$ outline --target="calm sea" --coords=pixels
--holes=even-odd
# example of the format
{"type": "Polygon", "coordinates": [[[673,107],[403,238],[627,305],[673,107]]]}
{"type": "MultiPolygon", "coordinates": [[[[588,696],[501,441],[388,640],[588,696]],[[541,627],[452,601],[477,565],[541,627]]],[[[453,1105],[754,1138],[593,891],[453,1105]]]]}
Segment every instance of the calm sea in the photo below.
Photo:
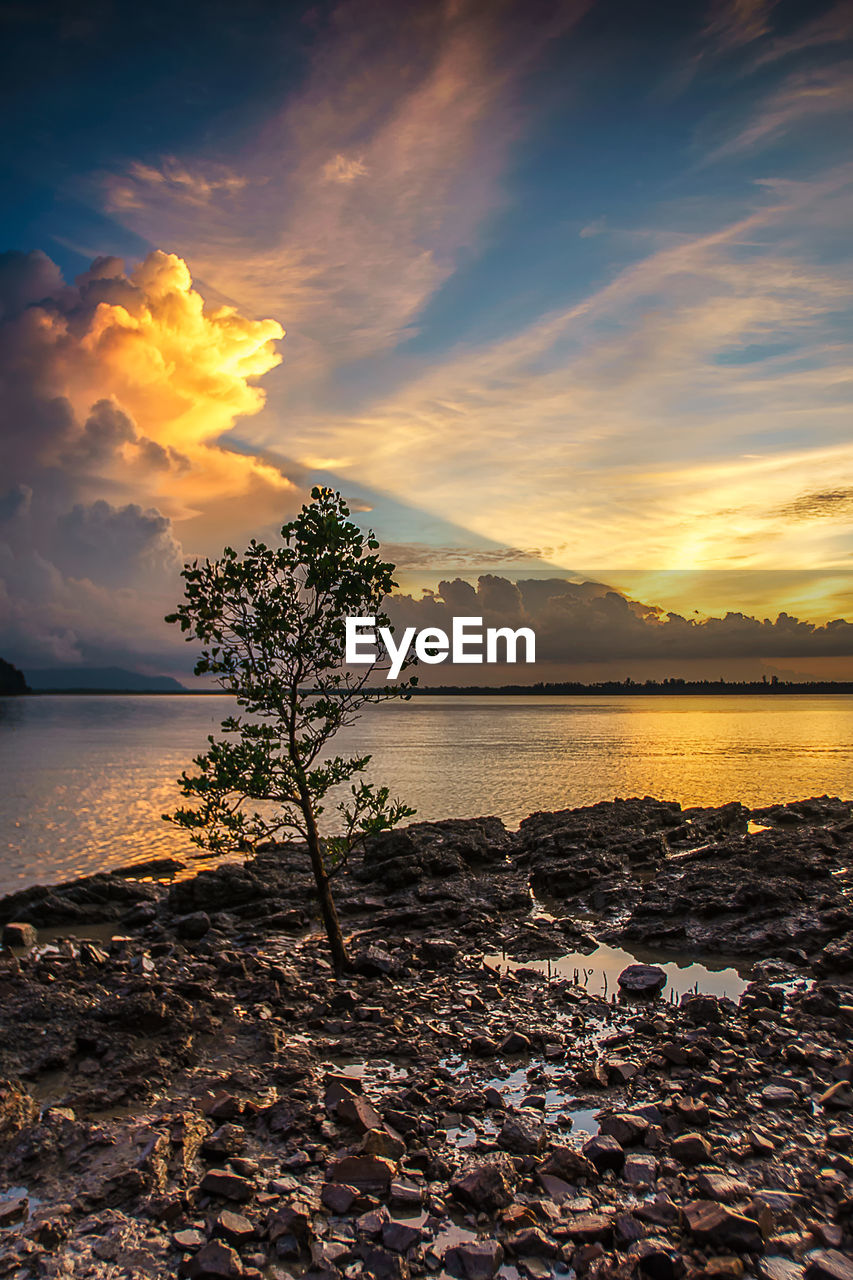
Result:
{"type": "MultiPolygon", "coordinates": [[[[511,826],[536,809],[558,809],[620,796],[647,795],[678,800],[687,805],[713,805],[736,799],[753,806],[824,794],[853,794],[853,702],[843,696],[787,697],[720,697],[700,698],[426,698],[368,708],[358,724],[339,736],[339,750],[373,753],[370,775],[416,808],[420,819],[496,814],[511,826]]],[[[0,894],[34,882],[52,882],[149,857],[186,852],[190,847],[180,833],[160,818],[180,801],[175,779],[234,705],[226,696],[39,696],[0,700],[0,894]]]]}

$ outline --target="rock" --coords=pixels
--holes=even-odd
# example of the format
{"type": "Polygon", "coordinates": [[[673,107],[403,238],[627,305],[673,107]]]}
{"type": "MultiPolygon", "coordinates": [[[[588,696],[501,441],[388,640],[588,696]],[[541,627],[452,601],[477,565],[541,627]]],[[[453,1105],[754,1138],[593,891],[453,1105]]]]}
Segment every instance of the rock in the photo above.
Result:
{"type": "Polygon", "coordinates": [[[399,1137],[395,1137],[384,1128],[372,1128],[365,1134],[361,1144],[361,1150],[364,1154],[384,1157],[395,1162],[401,1159],[406,1154],[406,1144],[399,1137]]]}
{"type": "Polygon", "coordinates": [[[396,1165],[392,1160],[377,1155],[363,1154],[346,1156],[332,1163],[327,1173],[327,1180],[354,1186],[361,1189],[370,1189],[375,1188],[384,1193],[388,1189],[392,1177],[396,1169],[396,1165]]]}
{"type": "Polygon", "coordinates": [[[386,1249],[378,1247],[369,1247],[363,1253],[363,1272],[374,1280],[410,1280],[410,1271],[407,1261],[400,1255],[386,1249]]]}
{"type": "Polygon", "coordinates": [[[739,1252],[761,1253],[765,1247],[759,1225],[753,1220],[716,1203],[708,1201],[694,1201],[686,1204],[683,1211],[691,1233],[699,1243],[731,1248],[739,1252]]]}
{"type": "Polygon", "coordinates": [[[817,1100],[820,1105],[828,1109],[845,1110],[853,1109],[853,1093],[848,1082],[842,1080],[837,1082],[825,1091],[817,1100]]]}
{"type": "Polygon", "coordinates": [[[7,1228],[27,1217],[29,1210],[29,1197],[25,1194],[19,1194],[7,1199],[0,1200],[0,1227],[7,1228]]]}
{"type": "Polygon", "coordinates": [[[504,1251],[500,1243],[494,1240],[479,1242],[468,1242],[459,1244],[446,1251],[444,1258],[444,1265],[449,1274],[469,1280],[490,1280],[498,1271],[503,1261],[504,1251]]]}
{"type": "Polygon", "coordinates": [[[38,1115],[38,1107],[34,1099],[18,1082],[9,1080],[0,1080],[0,1144],[7,1142],[16,1134],[35,1120],[38,1115]]]}
{"type": "Polygon", "coordinates": [[[565,1145],[554,1145],[541,1166],[540,1174],[553,1175],[568,1182],[575,1181],[578,1177],[593,1180],[597,1179],[597,1169],[593,1162],[586,1156],[572,1147],[565,1145]]]}
{"type": "Polygon", "coordinates": [[[215,1233],[234,1243],[238,1244],[251,1238],[255,1233],[252,1223],[246,1218],[229,1210],[224,1210],[217,1216],[214,1228],[215,1233]]]}
{"type": "Polygon", "coordinates": [[[194,1229],[184,1229],[174,1233],[172,1237],[173,1242],[177,1248],[184,1252],[196,1250],[206,1243],[206,1237],[201,1231],[194,1229]]]}
{"type": "Polygon", "coordinates": [[[518,1116],[509,1116],[497,1136],[498,1145],[505,1150],[517,1154],[527,1155],[539,1153],[546,1144],[547,1134],[543,1126],[535,1123],[531,1123],[518,1116]]]}
{"type": "Polygon", "coordinates": [[[573,1242],[578,1244],[599,1242],[606,1243],[611,1239],[613,1232],[613,1222],[611,1218],[603,1214],[597,1213],[581,1213],[570,1218],[565,1225],[564,1230],[567,1238],[573,1242]]]}
{"type": "Polygon", "coordinates": [[[429,964],[443,965],[453,963],[459,954],[459,947],[453,940],[439,938],[427,937],[420,942],[419,953],[422,959],[429,964]]]}
{"type": "Polygon", "coordinates": [[[621,1175],[624,1181],[632,1185],[645,1186],[651,1186],[656,1182],[657,1162],[654,1156],[650,1154],[638,1154],[628,1154],[621,1175]]]}
{"type": "Polygon", "coordinates": [[[335,1214],[342,1215],[347,1213],[358,1198],[359,1192],[356,1188],[339,1183],[328,1182],[323,1185],[321,1196],[322,1203],[335,1214]]]}
{"type": "Polygon", "coordinates": [[[700,1100],[690,1097],[683,1097],[675,1100],[674,1106],[679,1119],[690,1127],[703,1127],[709,1123],[710,1115],[707,1105],[700,1100]]]}
{"type": "Polygon", "coordinates": [[[246,1202],[252,1199],[255,1194],[255,1187],[249,1179],[225,1169],[212,1169],[205,1174],[200,1185],[203,1192],[240,1202],[246,1202]]]}
{"type": "Polygon", "coordinates": [[[834,1249],[815,1251],[807,1256],[805,1272],[806,1280],[853,1280],[853,1259],[850,1255],[834,1249]]]}
{"type": "Polygon", "coordinates": [[[478,1035],[472,1038],[469,1047],[471,1053],[475,1056],[483,1058],[489,1058],[497,1055],[498,1049],[497,1043],[491,1038],[485,1035],[478,1035]]]}
{"type": "Polygon", "coordinates": [[[376,1108],[363,1096],[351,1095],[340,1097],[334,1108],[337,1114],[360,1131],[365,1132],[382,1127],[382,1119],[376,1108]]]}
{"type": "Polygon", "coordinates": [[[197,940],[205,936],[211,928],[211,919],[205,911],[198,911],[179,917],[175,922],[175,928],[179,937],[186,940],[197,940]]]}
{"type": "Polygon", "coordinates": [[[302,1244],[306,1243],[311,1229],[311,1214],[307,1205],[300,1201],[294,1201],[280,1207],[269,1214],[267,1221],[267,1233],[271,1243],[276,1244],[283,1239],[289,1238],[302,1244]]]}
{"type": "Polygon", "coordinates": [[[702,1025],[720,1024],[724,1020],[725,1006],[723,1001],[715,996],[690,992],[684,994],[681,998],[681,1007],[692,1022],[702,1025]]]}
{"type": "Polygon", "coordinates": [[[761,1259],[758,1265],[757,1271],[762,1280],[803,1280],[804,1274],[804,1265],[781,1255],[770,1255],[761,1259]]]}
{"type": "Polygon", "coordinates": [[[666,1241],[655,1237],[651,1237],[642,1240],[633,1245],[629,1251],[628,1257],[635,1265],[638,1272],[652,1280],[677,1280],[685,1272],[685,1264],[682,1255],[666,1241]]]}
{"type": "Polygon", "coordinates": [[[601,1116],[599,1123],[599,1133],[604,1136],[610,1135],[622,1146],[629,1146],[641,1142],[649,1129],[649,1120],[642,1115],[624,1112],[601,1116]]]}
{"type": "Polygon", "coordinates": [[[548,1239],[541,1229],[535,1226],[528,1226],[513,1233],[507,1237],[506,1244],[507,1250],[516,1257],[556,1258],[560,1255],[559,1246],[553,1241],[548,1239]]]}
{"type": "Polygon", "coordinates": [[[692,1166],[704,1163],[710,1160],[712,1152],[711,1145],[703,1135],[697,1132],[682,1134],[674,1140],[671,1147],[672,1155],[681,1163],[688,1166],[692,1166]]]}
{"type": "Polygon", "coordinates": [[[423,1189],[416,1184],[402,1179],[396,1179],[391,1182],[389,1193],[389,1202],[403,1207],[415,1208],[420,1206],[423,1200],[423,1189]]]}
{"type": "Polygon", "coordinates": [[[761,1098],[764,1104],[771,1107],[778,1107],[782,1108],[794,1106],[799,1100],[798,1094],[793,1090],[783,1086],[769,1085],[761,1090],[761,1098]]]}
{"type": "Polygon", "coordinates": [[[749,1193],[750,1189],[747,1183],[741,1179],[735,1178],[725,1174],[701,1172],[697,1178],[697,1188],[705,1199],[721,1202],[729,1203],[746,1197],[749,1193]]]}
{"type": "Polygon", "coordinates": [[[186,1265],[183,1269],[183,1274],[191,1280],[243,1280],[245,1273],[240,1257],[232,1247],[220,1241],[211,1241],[203,1246],[186,1265]]]}
{"type": "Polygon", "coordinates": [[[420,1229],[408,1222],[390,1219],[382,1225],[382,1241],[385,1247],[397,1253],[405,1253],[422,1239],[422,1233],[420,1229]]]}
{"type": "Polygon", "coordinates": [[[30,949],[36,945],[38,938],[37,930],[32,924],[25,922],[10,922],[4,925],[2,933],[2,945],[6,946],[30,949]]]}
{"type": "Polygon", "coordinates": [[[366,976],[376,976],[391,975],[399,971],[399,964],[391,954],[378,945],[371,944],[356,954],[351,962],[355,971],[366,976]]]}
{"type": "Polygon", "coordinates": [[[450,1188],[455,1196],[470,1204],[478,1210],[492,1211],[503,1208],[512,1203],[518,1176],[514,1165],[507,1155],[496,1155],[487,1160],[471,1163],[451,1181],[450,1188]]]}
{"type": "Polygon", "coordinates": [[[666,972],[658,966],[641,964],[633,964],[626,967],[618,976],[618,984],[624,990],[634,994],[647,996],[659,993],[665,986],[668,980],[666,972]]]}
{"type": "Polygon", "coordinates": [[[625,1154],[619,1142],[613,1137],[609,1135],[596,1135],[584,1144],[581,1152],[595,1167],[598,1172],[603,1172],[607,1170],[620,1171],[625,1161],[625,1154]]]}
{"type": "Polygon", "coordinates": [[[532,1046],[529,1037],[517,1030],[512,1030],[504,1039],[501,1043],[500,1049],[503,1054],[510,1056],[515,1056],[531,1052],[532,1046]]]}

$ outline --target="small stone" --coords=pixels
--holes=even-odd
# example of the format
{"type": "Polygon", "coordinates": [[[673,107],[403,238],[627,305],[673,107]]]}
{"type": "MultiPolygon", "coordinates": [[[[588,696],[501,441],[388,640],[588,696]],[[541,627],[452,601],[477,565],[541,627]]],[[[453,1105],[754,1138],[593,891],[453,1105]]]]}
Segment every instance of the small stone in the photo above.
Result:
{"type": "Polygon", "coordinates": [[[177,1248],[184,1252],[196,1250],[206,1243],[206,1236],[200,1231],[193,1229],[186,1229],[174,1233],[172,1237],[173,1242],[177,1248]]]}
{"type": "Polygon", "coordinates": [[[378,1209],[368,1211],[360,1215],[355,1221],[355,1228],[358,1233],[373,1239],[378,1239],[386,1222],[390,1220],[390,1214],[384,1206],[378,1209]]]}
{"type": "Polygon", "coordinates": [[[673,1141],[671,1149],[673,1156],[681,1163],[688,1166],[692,1166],[704,1163],[711,1159],[712,1149],[707,1139],[697,1132],[682,1134],[673,1141]]]}
{"type": "Polygon", "coordinates": [[[291,1238],[295,1241],[306,1242],[311,1228],[311,1215],[307,1205],[300,1201],[293,1201],[274,1210],[269,1214],[267,1222],[267,1233],[271,1242],[275,1244],[282,1239],[291,1238]]]}
{"type": "Polygon", "coordinates": [[[178,918],[175,923],[175,928],[179,937],[186,940],[197,940],[205,936],[211,928],[211,921],[206,912],[200,911],[178,918]]]}
{"type": "Polygon", "coordinates": [[[349,1123],[362,1132],[382,1128],[382,1119],[375,1107],[364,1096],[350,1095],[340,1097],[335,1107],[337,1114],[349,1123]]]}
{"type": "Polygon", "coordinates": [[[465,1242],[448,1249],[444,1257],[444,1265],[449,1274],[469,1280],[490,1280],[498,1271],[503,1261],[504,1251],[500,1243],[494,1240],[479,1242],[465,1242]]]}
{"type": "Polygon", "coordinates": [[[519,1177],[508,1155],[500,1154],[488,1160],[470,1165],[452,1180],[450,1187],[454,1195],[471,1204],[478,1210],[492,1211],[503,1208],[514,1201],[514,1189],[519,1177]]]}
{"type": "Polygon", "coordinates": [[[530,1052],[532,1045],[529,1037],[517,1030],[512,1030],[504,1039],[501,1043],[500,1049],[503,1054],[510,1056],[514,1056],[530,1052]]]}
{"type": "Polygon", "coordinates": [[[397,1165],[391,1160],[378,1155],[365,1154],[346,1156],[334,1162],[330,1167],[328,1173],[328,1180],[362,1188],[378,1188],[383,1191],[387,1190],[397,1165]]]}
{"type": "Polygon", "coordinates": [[[507,1237],[506,1244],[507,1250],[517,1258],[555,1258],[560,1256],[560,1248],[554,1241],[549,1239],[541,1229],[535,1226],[525,1228],[514,1233],[507,1237]]]}
{"type": "Polygon", "coordinates": [[[846,1110],[853,1110],[853,1091],[847,1081],[842,1080],[829,1087],[818,1099],[818,1103],[827,1109],[846,1110]]]}
{"type": "Polygon", "coordinates": [[[740,1179],[725,1174],[701,1172],[697,1178],[697,1188],[704,1197],[710,1200],[727,1203],[742,1199],[749,1195],[750,1189],[747,1183],[740,1179]]]}
{"type": "Polygon", "coordinates": [[[545,1129],[537,1123],[531,1123],[518,1116],[509,1116],[497,1136],[498,1145],[505,1150],[516,1154],[527,1155],[537,1154],[545,1146],[547,1135],[545,1129]]]}
{"type": "Polygon", "coordinates": [[[805,1272],[805,1280],[853,1280],[853,1259],[850,1255],[833,1249],[815,1251],[807,1256],[805,1272]]]}
{"type": "Polygon", "coordinates": [[[361,1145],[361,1150],[364,1154],[383,1157],[394,1162],[398,1161],[406,1154],[406,1144],[399,1137],[395,1137],[384,1128],[376,1128],[368,1131],[363,1138],[361,1145]]]}
{"type": "Polygon", "coordinates": [[[804,1265],[781,1255],[769,1255],[760,1260],[757,1268],[759,1276],[764,1280],[803,1280],[804,1274],[804,1265]]]}
{"type": "Polygon", "coordinates": [[[611,1238],[613,1233],[613,1224],[612,1219],[602,1214],[591,1213],[577,1215],[568,1221],[563,1229],[567,1238],[576,1243],[608,1242],[611,1238]]]}
{"type": "Polygon", "coordinates": [[[765,1106],[783,1108],[794,1106],[799,1100],[798,1094],[793,1090],[783,1086],[769,1085],[761,1090],[761,1098],[765,1106]]]}
{"type": "Polygon", "coordinates": [[[245,1202],[252,1199],[255,1193],[255,1187],[249,1179],[225,1169],[212,1169],[205,1174],[200,1185],[203,1192],[240,1202],[245,1202]]]}
{"type": "Polygon", "coordinates": [[[700,1100],[688,1097],[677,1098],[674,1105],[676,1112],[681,1120],[689,1126],[703,1127],[709,1123],[710,1116],[708,1106],[700,1100]]]}
{"type": "Polygon", "coordinates": [[[405,1253],[422,1239],[422,1233],[419,1228],[405,1222],[391,1219],[385,1222],[382,1228],[382,1241],[385,1247],[397,1253],[405,1253]]]}
{"type": "Polygon", "coordinates": [[[618,1171],[622,1168],[625,1160],[625,1154],[619,1142],[613,1137],[609,1135],[596,1135],[584,1144],[582,1151],[583,1155],[595,1166],[599,1173],[609,1170],[618,1171]]]}
{"type": "Polygon", "coordinates": [[[618,983],[621,988],[634,994],[647,995],[657,994],[665,986],[668,979],[665,971],[657,965],[631,964],[618,975],[618,983]]]}
{"type": "Polygon", "coordinates": [[[423,1190],[414,1183],[401,1179],[391,1181],[389,1193],[389,1203],[415,1208],[423,1202],[423,1190]]]}
{"type": "Polygon", "coordinates": [[[29,1198],[25,1195],[17,1195],[12,1198],[0,1201],[0,1227],[8,1227],[25,1218],[29,1211],[29,1198]]]}
{"type": "Polygon", "coordinates": [[[2,945],[4,946],[30,949],[36,945],[38,938],[37,931],[33,925],[27,922],[9,922],[2,929],[2,945]]]}
{"type": "Polygon", "coordinates": [[[215,1223],[214,1231],[216,1235],[220,1235],[232,1242],[238,1244],[252,1237],[255,1233],[251,1222],[246,1217],[229,1210],[224,1210],[218,1216],[215,1223]]]}
{"type": "Polygon", "coordinates": [[[654,1155],[638,1154],[627,1155],[621,1175],[624,1181],[632,1185],[652,1186],[656,1180],[657,1162],[654,1155]]]}
{"type": "Polygon", "coordinates": [[[739,1280],[745,1274],[745,1266],[742,1259],[734,1255],[718,1255],[707,1260],[701,1274],[707,1280],[739,1280]]]}
{"type": "Polygon", "coordinates": [[[350,1209],[360,1194],[356,1188],[339,1183],[329,1183],[324,1184],[321,1195],[322,1203],[334,1213],[342,1215],[348,1213],[350,1209]]]}
{"type": "Polygon", "coordinates": [[[407,1261],[400,1255],[386,1249],[378,1247],[374,1247],[366,1250],[363,1256],[363,1272],[374,1280],[410,1280],[410,1270],[407,1261]]]}
{"type": "Polygon", "coordinates": [[[594,1179],[598,1176],[596,1166],[588,1157],[570,1146],[560,1144],[553,1146],[540,1168],[540,1178],[543,1174],[551,1175],[570,1183],[579,1178],[594,1179]]]}
{"type": "Polygon", "coordinates": [[[219,1241],[211,1241],[203,1246],[186,1265],[183,1273],[192,1280],[244,1280],[244,1268],[239,1256],[231,1246],[219,1241]]]}
{"type": "Polygon", "coordinates": [[[714,1202],[700,1200],[686,1204],[683,1211],[691,1233],[698,1242],[725,1246],[740,1252],[762,1252],[764,1247],[760,1229],[755,1221],[714,1202]]]}
{"type": "Polygon", "coordinates": [[[649,1128],[649,1120],[642,1115],[626,1112],[622,1112],[603,1116],[599,1120],[599,1131],[601,1135],[611,1135],[621,1146],[629,1146],[642,1142],[649,1128]]]}
{"type": "Polygon", "coordinates": [[[635,1263],[638,1272],[652,1280],[676,1280],[685,1272],[685,1264],[681,1254],[667,1242],[657,1238],[651,1237],[640,1241],[629,1250],[628,1258],[635,1263]]]}

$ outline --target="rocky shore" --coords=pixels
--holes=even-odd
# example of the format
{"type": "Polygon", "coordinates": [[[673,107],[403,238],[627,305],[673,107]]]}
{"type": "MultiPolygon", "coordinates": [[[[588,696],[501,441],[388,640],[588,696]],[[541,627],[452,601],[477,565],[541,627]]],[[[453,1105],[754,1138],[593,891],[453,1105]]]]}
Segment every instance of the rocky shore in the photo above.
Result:
{"type": "Polygon", "coordinates": [[[0,961],[0,1277],[180,1277],[221,1280],[455,1277],[464,1280],[610,1279],[851,1280],[853,1274],[853,903],[853,802],[824,798],[752,812],[737,803],[699,811],[645,798],[532,817],[511,833],[495,818],[414,825],[376,839],[335,886],[355,972],[334,982],[314,920],[304,853],[294,845],[198,872],[166,859],[0,899],[5,946],[0,961]],[[657,964],[630,967],[606,997],[558,959],[568,953],[594,960],[602,942],[663,965],[669,955],[726,959],[742,971],[735,998],[698,989],[675,1001],[657,964]]]}

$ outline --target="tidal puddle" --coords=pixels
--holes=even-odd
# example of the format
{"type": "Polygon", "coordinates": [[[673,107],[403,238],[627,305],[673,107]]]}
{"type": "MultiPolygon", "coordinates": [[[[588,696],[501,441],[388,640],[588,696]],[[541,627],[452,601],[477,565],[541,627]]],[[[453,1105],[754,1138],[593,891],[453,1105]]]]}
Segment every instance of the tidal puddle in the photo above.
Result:
{"type": "Polygon", "coordinates": [[[13,1186],[0,1193],[0,1230],[18,1227],[28,1220],[33,1210],[43,1203],[40,1199],[30,1196],[28,1189],[24,1186],[13,1186]]]}
{"type": "Polygon", "coordinates": [[[534,970],[552,979],[567,979],[581,986],[591,994],[606,998],[619,997],[618,975],[628,966],[637,963],[658,965],[666,972],[668,980],[662,994],[664,999],[679,999],[685,994],[696,993],[727,997],[736,1001],[750,981],[745,969],[741,971],[724,961],[701,963],[691,958],[638,949],[634,952],[602,944],[588,954],[575,951],[554,959],[516,961],[501,955],[487,955],[484,962],[503,973],[521,970],[534,970]]]}

